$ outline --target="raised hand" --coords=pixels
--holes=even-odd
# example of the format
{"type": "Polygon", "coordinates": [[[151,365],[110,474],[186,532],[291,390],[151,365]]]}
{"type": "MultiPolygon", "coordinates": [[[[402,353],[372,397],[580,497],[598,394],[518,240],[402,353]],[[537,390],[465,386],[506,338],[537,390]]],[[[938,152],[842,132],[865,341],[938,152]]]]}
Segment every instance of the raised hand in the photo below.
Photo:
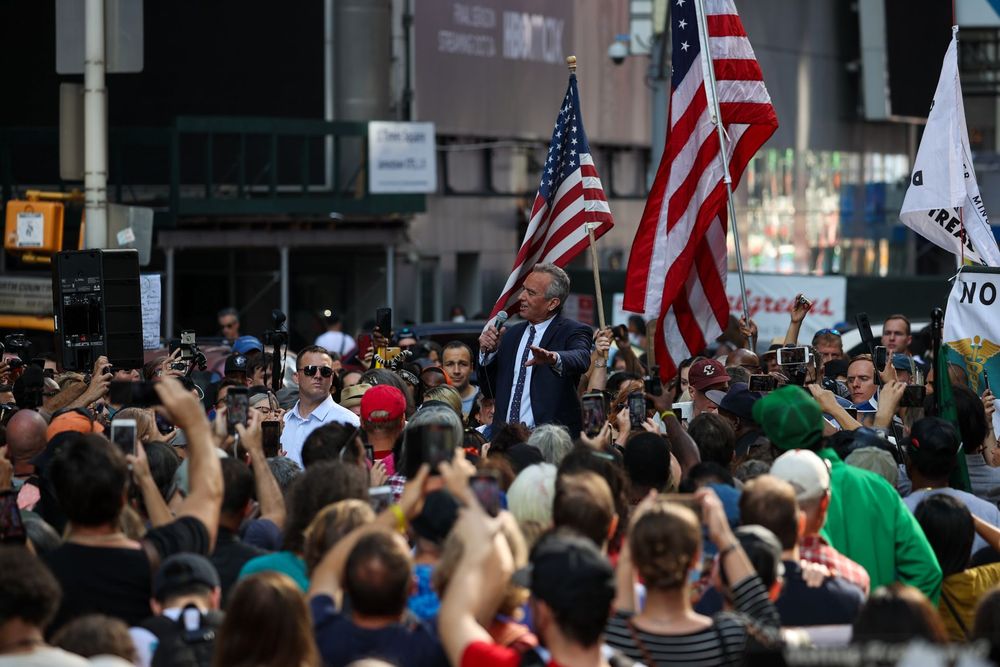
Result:
{"type": "Polygon", "coordinates": [[[795,295],[796,296],[790,309],[791,317],[791,321],[797,323],[801,323],[813,306],[813,302],[800,293],[795,295]]]}
{"type": "Polygon", "coordinates": [[[533,345],[528,347],[532,353],[532,357],[525,362],[525,366],[554,365],[558,362],[558,354],[533,345]]]}

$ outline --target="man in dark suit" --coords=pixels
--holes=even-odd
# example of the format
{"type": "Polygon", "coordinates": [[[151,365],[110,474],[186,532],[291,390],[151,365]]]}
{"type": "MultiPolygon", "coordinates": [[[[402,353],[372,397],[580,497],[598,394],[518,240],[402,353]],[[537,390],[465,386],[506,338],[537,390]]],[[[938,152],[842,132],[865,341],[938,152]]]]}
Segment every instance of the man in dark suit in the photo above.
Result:
{"type": "Polygon", "coordinates": [[[491,322],[480,336],[480,378],[489,383],[495,397],[493,429],[506,422],[523,422],[530,428],[543,424],[556,423],[566,426],[574,438],[582,429],[581,407],[577,392],[580,377],[589,367],[592,335],[589,327],[563,317],[559,314],[569,292],[569,279],[564,270],[552,264],[537,264],[525,279],[519,298],[519,315],[524,321],[508,329],[504,327],[498,332],[491,322]]]}

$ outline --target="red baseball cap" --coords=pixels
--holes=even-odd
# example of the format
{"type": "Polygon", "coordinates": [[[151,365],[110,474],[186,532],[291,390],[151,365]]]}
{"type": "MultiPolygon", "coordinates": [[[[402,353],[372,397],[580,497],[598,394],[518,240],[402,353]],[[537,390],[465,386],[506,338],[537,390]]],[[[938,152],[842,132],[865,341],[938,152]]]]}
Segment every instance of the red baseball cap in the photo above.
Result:
{"type": "Polygon", "coordinates": [[[713,359],[703,359],[696,362],[690,367],[689,374],[689,384],[700,392],[711,386],[717,385],[729,382],[731,378],[727,373],[724,366],[718,361],[713,359]]]}
{"type": "Polygon", "coordinates": [[[387,422],[396,420],[404,415],[406,407],[406,398],[398,388],[388,385],[376,385],[367,390],[361,398],[361,418],[366,421],[373,422],[387,422]]]}

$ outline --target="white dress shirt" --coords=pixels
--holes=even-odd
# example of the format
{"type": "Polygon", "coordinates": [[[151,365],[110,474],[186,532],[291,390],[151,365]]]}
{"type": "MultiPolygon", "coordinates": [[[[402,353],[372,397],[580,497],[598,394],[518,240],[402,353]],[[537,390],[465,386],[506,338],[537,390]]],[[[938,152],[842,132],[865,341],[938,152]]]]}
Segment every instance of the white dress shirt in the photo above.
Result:
{"type": "Polygon", "coordinates": [[[294,406],[284,417],[284,425],[280,441],[282,449],[286,452],[286,456],[302,466],[301,452],[305,440],[312,431],[321,426],[331,423],[340,423],[356,426],[360,425],[360,418],[352,412],[333,401],[332,397],[328,396],[325,401],[318,406],[306,417],[302,417],[299,411],[300,402],[296,402],[294,406]]]}
{"type": "MultiPolygon", "coordinates": [[[[527,366],[524,386],[521,398],[520,414],[516,416],[510,415],[510,409],[513,402],[517,379],[521,369],[521,360],[528,343],[531,327],[535,327],[535,334],[532,346],[541,347],[540,342],[555,316],[555,315],[544,321],[534,325],[530,324],[525,328],[518,345],[514,359],[514,386],[512,386],[510,399],[503,413],[507,415],[507,422],[522,422],[529,428],[534,428],[535,422],[531,406],[531,382],[534,366],[527,366]]],[[[480,354],[481,365],[488,365],[498,353],[495,351],[488,354],[480,354]]],[[[557,355],[557,360],[554,368],[557,373],[561,372],[561,358],[557,355]]],[[[529,350],[528,360],[532,358],[532,354],[529,350]]]]}

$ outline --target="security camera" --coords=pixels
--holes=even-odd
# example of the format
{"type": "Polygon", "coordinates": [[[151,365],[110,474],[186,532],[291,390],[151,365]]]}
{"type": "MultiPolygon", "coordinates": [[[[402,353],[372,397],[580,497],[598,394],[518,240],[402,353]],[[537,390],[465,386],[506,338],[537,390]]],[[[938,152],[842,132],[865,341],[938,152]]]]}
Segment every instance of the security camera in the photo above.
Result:
{"type": "Polygon", "coordinates": [[[621,65],[629,55],[629,50],[627,44],[619,40],[617,40],[608,47],[608,56],[614,65],[621,65]]]}

